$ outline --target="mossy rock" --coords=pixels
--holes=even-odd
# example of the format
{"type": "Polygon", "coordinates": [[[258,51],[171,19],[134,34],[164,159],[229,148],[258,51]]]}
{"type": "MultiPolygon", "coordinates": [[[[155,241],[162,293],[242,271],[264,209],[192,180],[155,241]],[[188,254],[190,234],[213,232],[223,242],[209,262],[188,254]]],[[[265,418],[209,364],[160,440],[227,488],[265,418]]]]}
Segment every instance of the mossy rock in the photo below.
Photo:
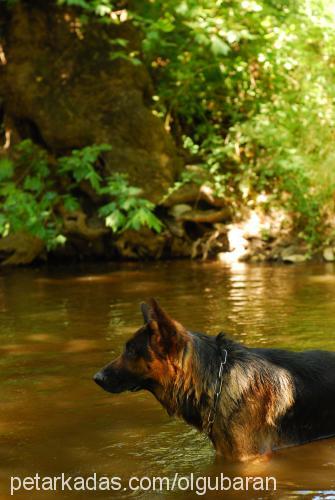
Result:
{"type": "Polygon", "coordinates": [[[20,139],[29,137],[43,145],[53,155],[65,155],[72,149],[92,144],[110,143],[113,149],[105,158],[105,175],[118,171],[128,173],[130,183],[140,186],[151,201],[158,202],[177,176],[181,165],[174,143],[161,122],[150,110],[150,97],[153,91],[149,75],[143,64],[134,64],[125,60],[112,58],[113,53],[121,48],[112,41],[121,38],[127,40],[127,51],[140,51],[141,35],[129,21],[115,25],[106,25],[93,22],[82,26],[75,10],[58,7],[51,1],[39,2],[20,3],[10,10],[5,29],[4,46],[7,64],[3,66],[0,87],[0,98],[4,103],[6,125],[15,131],[14,137],[20,139]]]}

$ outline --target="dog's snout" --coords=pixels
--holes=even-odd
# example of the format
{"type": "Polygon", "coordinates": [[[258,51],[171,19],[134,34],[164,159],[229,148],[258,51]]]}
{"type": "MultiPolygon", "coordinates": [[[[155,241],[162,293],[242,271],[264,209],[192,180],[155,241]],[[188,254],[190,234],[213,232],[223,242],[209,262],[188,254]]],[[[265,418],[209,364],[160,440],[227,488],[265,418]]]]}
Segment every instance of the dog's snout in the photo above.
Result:
{"type": "Polygon", "coordinates": [[[105,377],[102,371],[98,371],[93,377],[93,379],[98,385],[103,386],[106,378],[105,377]]]}
{"type": "Polygon", "coordinates": [[[130,373],[125,370],[120,370],[117,363],[113,362],[100,369],[93,377],[94,382],[99,385],[103,389],[112,393],[118,393],[123,392],[127,390],[134,390],[141,385],[140,384],[139,380],[130,373]]]}

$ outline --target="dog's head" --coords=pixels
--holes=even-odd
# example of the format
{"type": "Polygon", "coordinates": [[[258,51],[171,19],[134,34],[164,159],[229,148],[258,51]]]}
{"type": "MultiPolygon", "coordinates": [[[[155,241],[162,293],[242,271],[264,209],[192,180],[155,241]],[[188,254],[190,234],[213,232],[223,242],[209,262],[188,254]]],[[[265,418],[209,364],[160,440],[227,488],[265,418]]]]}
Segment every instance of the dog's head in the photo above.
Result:
{"type": "Polygon", "coordinates": [[[189,335],[183,326],[169,316],[158,304],[155,300],[151,299],[149,305],[145,304],[141,305],[144,323],[126,343],[122,354],[95,374],[94,381],[104,389],[112,393],[118,393],[126,391],[137,391],[143,389],[152,390],[156,385],[165,386],[175,376],[179,359],[189,340],[189,335]]]}

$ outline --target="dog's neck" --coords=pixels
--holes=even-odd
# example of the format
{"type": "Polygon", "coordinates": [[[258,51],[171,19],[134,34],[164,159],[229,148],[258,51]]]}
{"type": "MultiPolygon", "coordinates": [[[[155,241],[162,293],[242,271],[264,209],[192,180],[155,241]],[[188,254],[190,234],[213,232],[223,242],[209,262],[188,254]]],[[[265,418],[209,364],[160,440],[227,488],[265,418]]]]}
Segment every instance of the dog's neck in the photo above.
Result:
{"type": "Polygon", "coordinates": [[[174,362],[175,376],[165,387],[158,384],[152,386],[151,391],[167,411],[170,416],[174,415],[182,418],[188,423],[194,426],[199,430],[203,431],[205,429],[209,411],[213,404],[214,399],[215,381],[212,376],[212,372],[218,373],[222,358],[214,337],[210,337],[206,335],[189,333],[190,337],[190,341],[174,362]],[[202,344],[207,344],[204,350],[202,344]],[[206,374],[201,378],[199,374],[206,374]],[[203,353],[207,353],[207,358],[203,353]]]}

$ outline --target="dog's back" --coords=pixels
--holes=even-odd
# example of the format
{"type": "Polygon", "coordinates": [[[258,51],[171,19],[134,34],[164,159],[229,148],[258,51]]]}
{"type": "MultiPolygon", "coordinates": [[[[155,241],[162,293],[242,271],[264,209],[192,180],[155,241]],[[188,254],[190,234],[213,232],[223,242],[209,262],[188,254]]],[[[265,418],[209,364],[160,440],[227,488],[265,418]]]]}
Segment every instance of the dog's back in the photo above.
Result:
{"type": "Polygon", "coordinates": [[[277,366],[285,369],[291,374],[294,384],[294,405],[285,415],[280,423],[280,431],[283,441],[293,444],[299,444],[335,435],[335,353],[326,351],[314,350],[299,352],[293,352],[277,349],[249,349],[277,366]]]}

